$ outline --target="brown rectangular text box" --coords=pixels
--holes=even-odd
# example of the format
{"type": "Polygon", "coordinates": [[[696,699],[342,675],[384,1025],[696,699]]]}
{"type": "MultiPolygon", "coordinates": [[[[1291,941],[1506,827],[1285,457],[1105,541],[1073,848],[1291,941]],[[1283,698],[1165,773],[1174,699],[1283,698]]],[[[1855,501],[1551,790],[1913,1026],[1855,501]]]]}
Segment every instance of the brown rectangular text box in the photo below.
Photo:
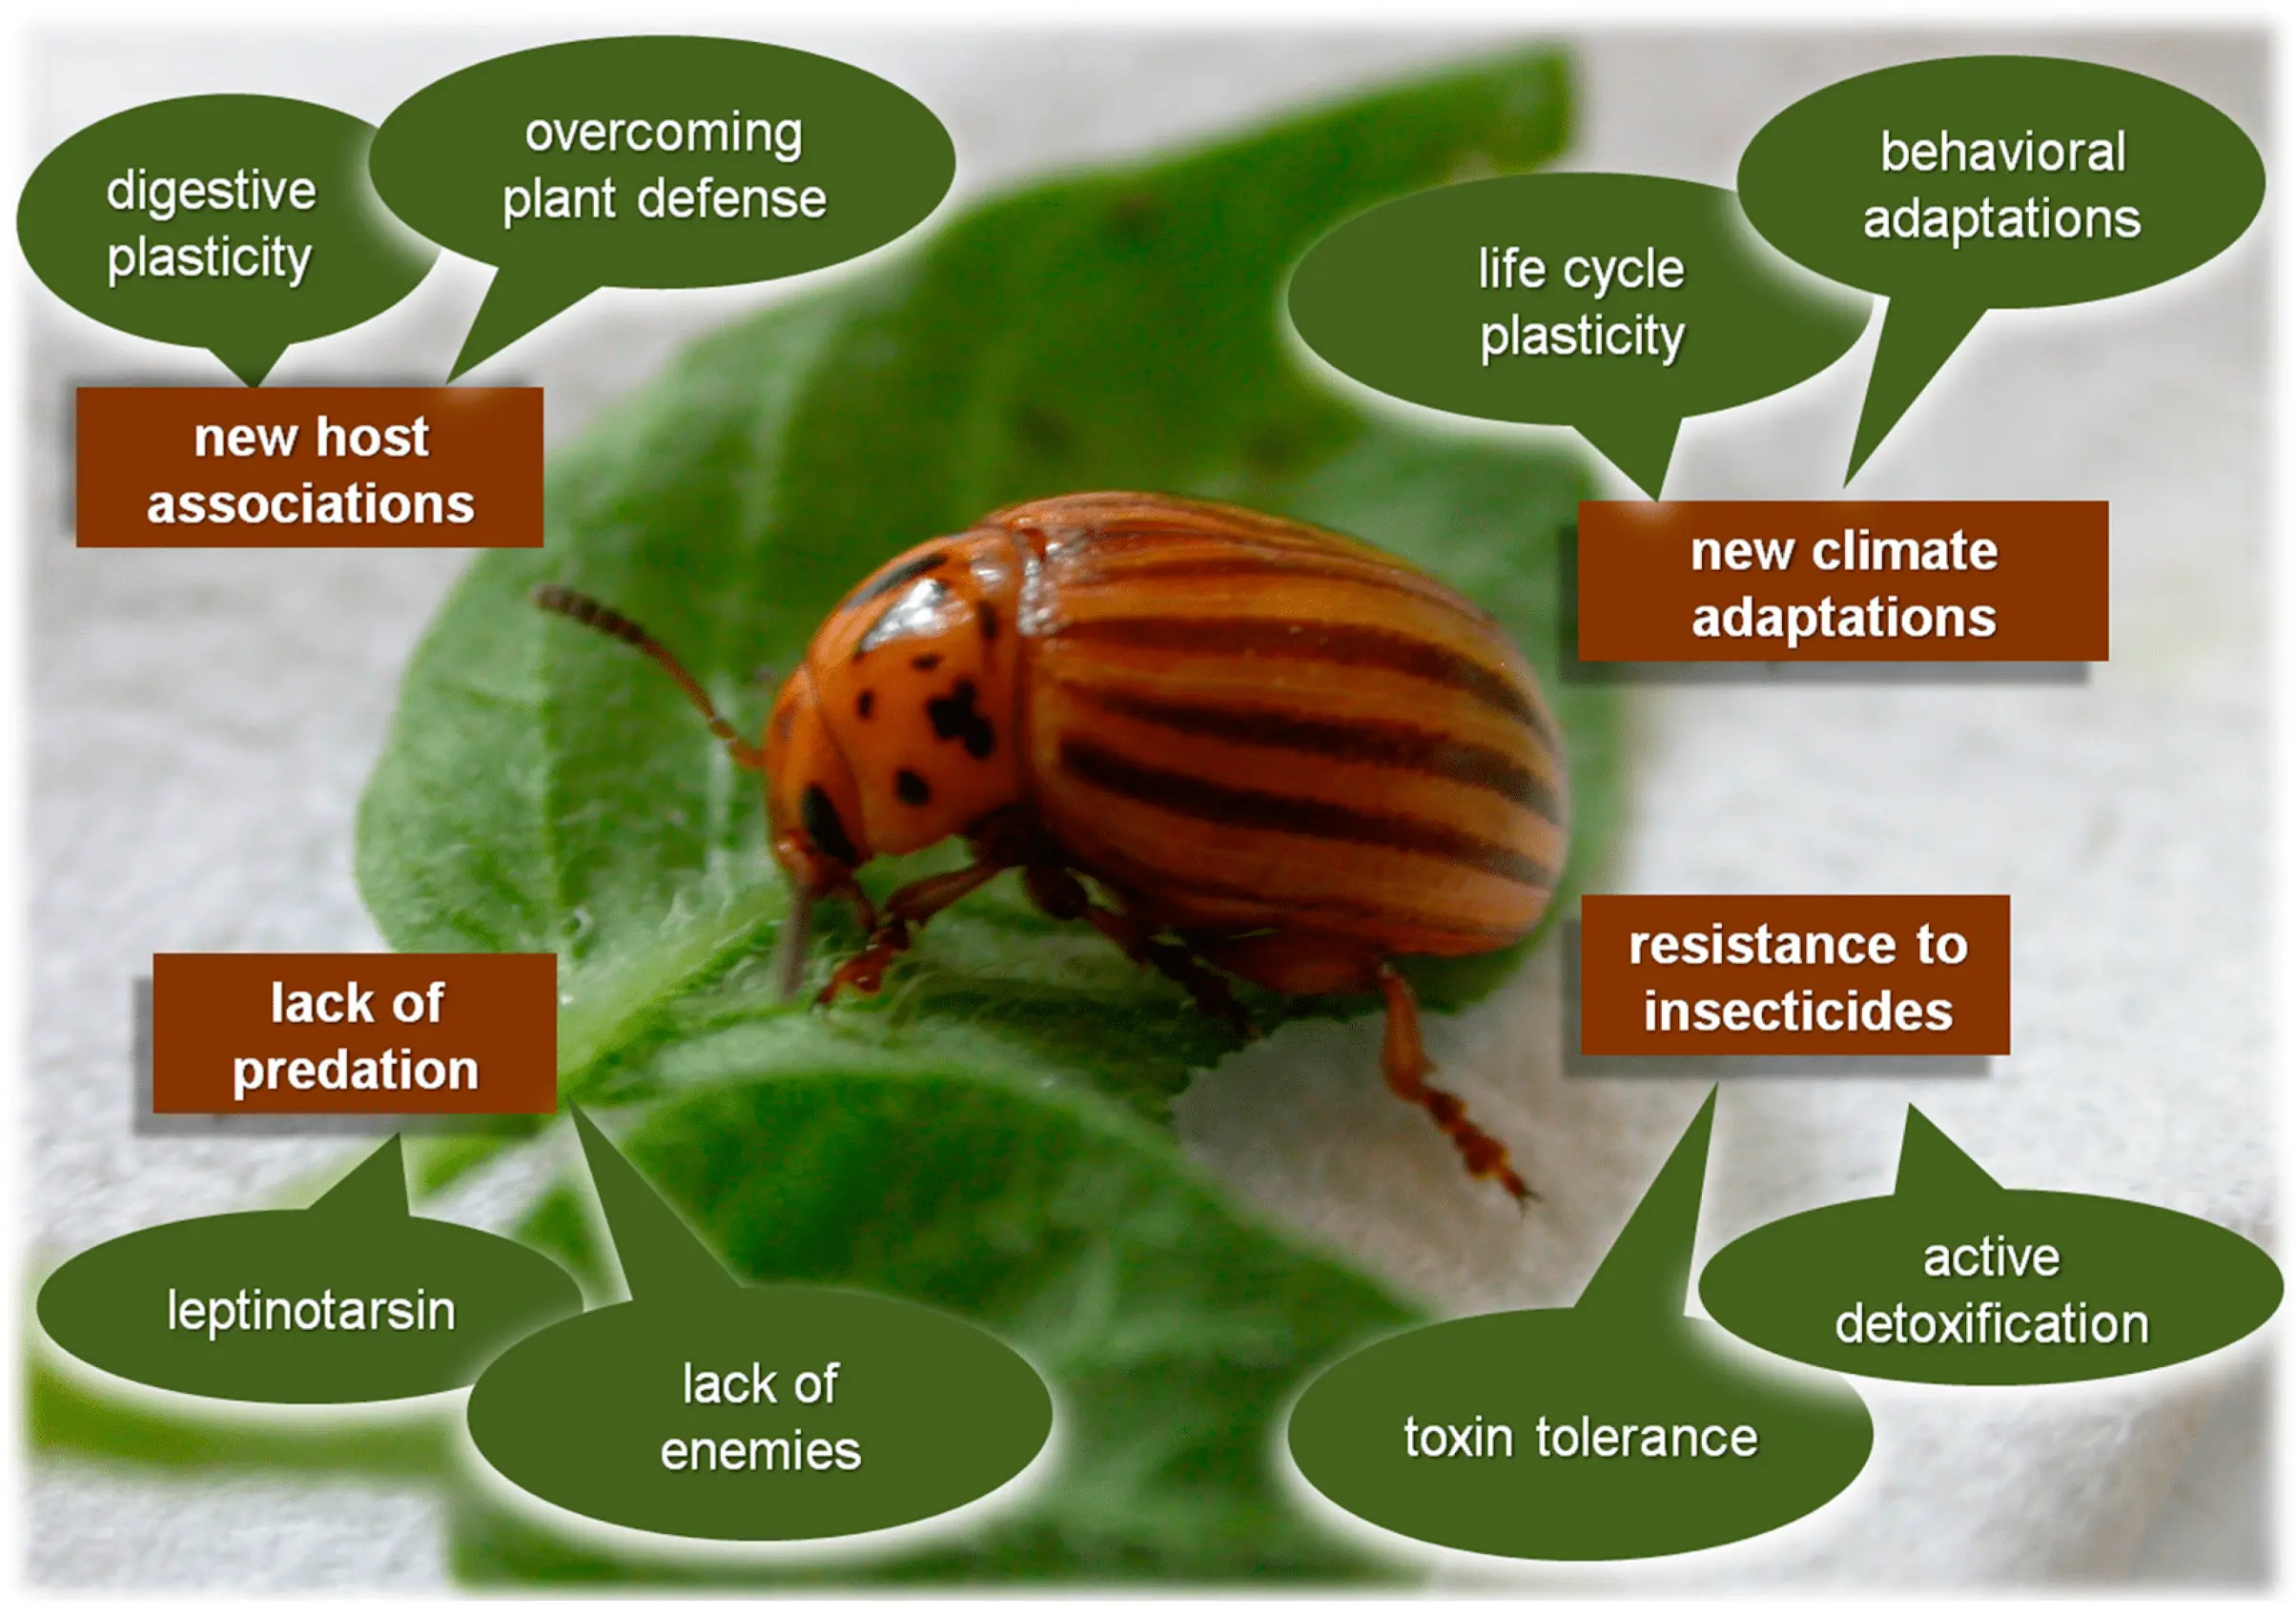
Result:
{"type": "Polygon", "coordinates": [[[76,542],[83,547],[532,547],[543,544],[543,390],[539,388],[117,388],[83,387],[77,393],[76,542]]]}
{"type": "Polygon", "coordinates": [[[1581,501],[1578,544],[1578,656],[1585,662],[2085,662],[2109,657],[2108,511],[2105,501],[1581,501]]]}
{"type": "Polygon", "coordinates": [[[1609,895],[1583,897],[1580,935],[1581,1053],[1589,1055],[1832,1054],[1964,1055],[2008,1053],[2010,1047],[2010,901],[2008,895],[1609,895]],[[1746,963],[1707,964],[1702,956],[1746,956],[1746,963]]]}
{"type": "Polygon", "coordinates": [[[157,1114],[548,1114],[556,1110],[557,976],[553,954],[183,953],[154,956],[152,1029],[154,1111],[157,1114]]]}

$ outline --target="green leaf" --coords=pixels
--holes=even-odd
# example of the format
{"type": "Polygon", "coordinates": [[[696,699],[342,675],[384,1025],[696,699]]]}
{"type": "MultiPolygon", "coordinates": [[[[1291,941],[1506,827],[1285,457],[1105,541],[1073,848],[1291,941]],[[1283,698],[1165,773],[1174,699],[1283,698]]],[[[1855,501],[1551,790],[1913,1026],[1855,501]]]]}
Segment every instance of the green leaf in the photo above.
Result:
{"type": "MultiPolygon", "coordinates": [[[[787,670],[833,602],[883,559],[1011,501],[1085,488],[1143,488],[1233,500],[1363,536],[1453,581],[1490,607],[1529,653],[1568,730],[1576,822],[1569,885],[1607,841],[1616,813],[1614,693],[1555,682],[1560,534],[1589,484],[1574,459],[1528,443],[1456,440],[1358,413],[1302,370],[1281,326],[1280,290],[1293,261],[1335,222],[1403,191],[1541,161],[1561,148],[1569,112],[1563,62],[1543,52],[1505,58],[1334,107],[1164,162],[1066,178],[974,207],[902,260],[705,340],[552,466],[547,548],[482,556],[449,600],[408,668],[398,717],[360,809],[357,873],[380,930],[400,950],[552,950],[561,956],[561,1098],[617,1108],[635,1160],[743,1273],[845,1282],[933,1302],[996,1329],[1046,1371],[1060,1410],[1057,1471],[1017,1512],[891,1562],[846,1563],[798,1579],[1393,1577],[1298,1515],[1273,1458],[1286,1402],[1324,1362],[1412,1316],[1368,1278],[1263,1230],[1188,1167],[1163,1128],[1171,1096],[1238,1046],[1234,1033],[1088,931],[1047,921],[1006,877],[936,918],[876,997],[821,1011],[777,1002],[765,977],[786,894],[765,849],[760,794],[645,659],[532,608],[527,591],[547,579],[597,595],[648,626],[751,734],[768,706],[760,665],[787,670]]],[[[455,1564],[471,1579],[699,1575],[689,1566],[613,1561],[455,1485],[455,1564]]],[[[522,1232],[599,1285],[610,1266],[564,1185],[538,1202],[522,1232]]],[[[1469,1003],[1511,971],[1521,951],[1411,967],[1432,1007],[1469,1003]]],[[[416,1152],[419,1182],[434,1189],[526,1136],[513,1129],[416,1152]]],[[[1364,1011],[1367,1002],[1248,995],[1258,1024],[1364,1011]]],[[[861,940],[834,903],[822,914],[814,978],[861,940]]],[[[876,892],[953,859],[948,849],[868,869],[876,892]]]]}
{"type": "Polygon", "coordinates": [[[397,1413],[286,1423],[265,1418],[237,1422],[176,1411],[192,1403],[112,1401],[83,1378],[43,1360],[36,1348],[31,1350],[27,1380],[27,1429],[33,1451],[190,1469],[288,1471],[325,1476],[440,1477],[451,1468],[460,1414],[428,1403],[413,1416],[397,1413]]]}
{"type": "MultiPolygon", "coordinates": [[[[1304,1525],[1270,1483],[1271,1419],[1305,1373],[1414,1316],[1372,1281],[1257,1225],[1186,1167],[1164,1135],[1040,1069],[997,1078],[923,1071],[716,1085],[648,1111],[624,1148],[650,1180],[675,1188],[699,1231],[746,1278],[842,1283],[924,1301],[982,1323],[1028,1356],[1056,1391],[1061,1465],[1018,1509],[960,1539],[871,1564],[869,1575],[901,1580],[1015,1575],[1322,1578],[1384,1569],[1304,1525]]],[[[563,1541],[513,1517],[459,1517],[457,1562],[468,1575],[632,1575],[641,1567],[563,1541]]]]}

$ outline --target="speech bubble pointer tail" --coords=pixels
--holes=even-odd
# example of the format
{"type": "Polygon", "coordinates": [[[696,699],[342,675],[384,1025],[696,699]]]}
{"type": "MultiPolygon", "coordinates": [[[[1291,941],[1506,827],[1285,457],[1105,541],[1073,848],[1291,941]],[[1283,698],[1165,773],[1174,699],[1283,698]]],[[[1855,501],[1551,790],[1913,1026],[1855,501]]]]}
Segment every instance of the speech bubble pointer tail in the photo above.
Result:
{"type": "Polygon", "coordinates": [[[409,1213],[401,1136],[395,1135],[312,1204],[310,1211],[365,1220],[407,1217],[409,1213]]]}
{"type": "Polygon", "coordinates": [[[1718,1086],[1714,1086],[1575,1304],[1576,1311],[1599,1310],[1610,1314],[1640,1313],[1663,1321],[1680,1320],[1686,1302],[1718,1086]]]}
{"type": "Polygon", "coordinates": [[[210,352],[247,386],[254,387],[261,384],[290,344],[284,342],[271,343],[256,342],[211,348],[210,352]]]}
{"type": "Polygon", "coordinates": [[[1658,415],[1643,419],[1573,421],[1580,434],[1651,501],[1659,498],[1679,434],[1681,417],[1658,415]]]}
{"type": "Polygon", "coordinates": [[[1999,1193],[2002,1186],[1915,1107],[1909,1104],[1895,1194],[1900,1197],[1918,1195],[1950,1197],[1957,1194],[1999,1193]]]}
{"type": "Polygon", "coordinates": [[[588,1168],[605,1217],[625,1284],[633,1299],[672,1301],[738,1289],[738,1283],[680,1217],[577,1106],[571,1109],[588,1168]]]}
{"type": "Polygon", "coordinates": [[[1851,481],[1986,312],[1983,307],[1919,305],[1900,297],[1892,299],[1886,312],[1844,482],[1851,481]]]}
{"type": "Polygon", "coordinates": [[[595,283],[548,279],[520,272],[516,267],[505,267],[497,271],[447,378],[453,380],[584,298],[596,289],[595,283]]]}

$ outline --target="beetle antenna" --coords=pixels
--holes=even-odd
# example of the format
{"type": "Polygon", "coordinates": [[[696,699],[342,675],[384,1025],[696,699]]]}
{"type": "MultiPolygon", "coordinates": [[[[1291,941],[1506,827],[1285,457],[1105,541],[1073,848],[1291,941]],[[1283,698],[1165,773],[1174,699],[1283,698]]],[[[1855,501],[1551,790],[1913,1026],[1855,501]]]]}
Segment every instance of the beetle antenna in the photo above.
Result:
{"type": "Polygon", "coordinates": [[[809,886],[792,887],[791,902],[779,943],[776,965],[780,996],[786,1002],[796,998],[802,989],[811,915],[815,895],[809,886]]]}
{"type": "Polygon", "coordinates": [[[621,641],[646,654],[666,671],[707,721],[712,734],[726,746],[737,766],[763,770],[763,755],[724,719],[700,683],[645,627],[588,595],[553,583],[537,586],[530,597],[538,607],[621,641]]]}

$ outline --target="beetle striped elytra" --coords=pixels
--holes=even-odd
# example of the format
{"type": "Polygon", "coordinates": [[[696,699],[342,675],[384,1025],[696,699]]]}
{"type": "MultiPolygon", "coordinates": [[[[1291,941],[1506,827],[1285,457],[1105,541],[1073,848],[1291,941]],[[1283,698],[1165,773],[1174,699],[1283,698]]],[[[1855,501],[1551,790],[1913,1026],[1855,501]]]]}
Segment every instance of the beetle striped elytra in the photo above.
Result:
{"type": "Polygon", "coordinates": [[[1138,493],[1094,493],[1018,503],[894,558],[856,586],[824,623],[773,703],[761,748],[744,743],[675,658],[628,619],[574,591],[545,585],[536,603],[633,644],[669,671],[742,766],[764,770],[770,845],[795,893],[783,942],[784,992],[796,992],[811,904],[835,895],[856,902],[871,941],[839,967],[819,997],[874,990],[917,926],[1005,869],[1018,869],[1031,900],[1057,919],[1080,919],[1249,1034],[1223,972],[1282,993],[1380,992],[1386,1007],[1382,1067],[1394,1093],[1428,1111],[1474,1174],[1528,1197],[1502,1144],[1470,1122],[1459,1098],[1429,1084],[1414,996],[1390,956],[1477,954],[1516,941],[1534,927],[1553,895],[1567,849],[1568,791],[1560,732],[1523,657],[1487,615],[1438,582],[1373,547],[1307,525],[1225,505],[1138,493]],[[966,837],[973,863],[899,889],[876,910],[853,879],[872,857],[914,850],[953,835],[966,837]],[[1091,876],[1116,902],[1097,903],[1078,876],[1091,876]]]}

